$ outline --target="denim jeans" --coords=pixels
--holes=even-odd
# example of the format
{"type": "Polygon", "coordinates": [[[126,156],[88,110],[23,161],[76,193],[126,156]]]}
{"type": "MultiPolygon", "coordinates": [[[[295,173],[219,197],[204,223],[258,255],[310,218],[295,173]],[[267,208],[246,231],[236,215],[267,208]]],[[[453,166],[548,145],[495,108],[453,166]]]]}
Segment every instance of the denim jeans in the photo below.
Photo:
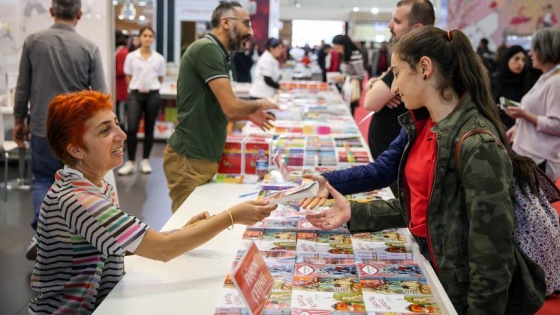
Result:
{"type": "Polygon", "coordinates": [[[49,146],[46,137],[42,137],[34,135],[30,139],[31,155],[31,168],[33,177],[32,188],[32,201],[35,214],[31,225],[36,231],[41,205],[47,193],[54,181],[54,177],[56,172],[64,166],[60,161],[56,159],[49,146]]]}

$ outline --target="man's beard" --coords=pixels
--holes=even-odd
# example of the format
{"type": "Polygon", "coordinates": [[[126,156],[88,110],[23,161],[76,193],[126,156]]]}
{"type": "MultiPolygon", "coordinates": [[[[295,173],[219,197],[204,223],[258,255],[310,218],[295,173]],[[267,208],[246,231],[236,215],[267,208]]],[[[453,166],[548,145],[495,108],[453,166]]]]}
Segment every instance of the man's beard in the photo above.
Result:
{"type": "Polygon", "coordinates": [[[244,49],[244,37],[246,37],[238,33],[236,26],[235,28],[232,28],[229,34],[229,47],[230,51],[237,52],[242,52],[244,49]]]}

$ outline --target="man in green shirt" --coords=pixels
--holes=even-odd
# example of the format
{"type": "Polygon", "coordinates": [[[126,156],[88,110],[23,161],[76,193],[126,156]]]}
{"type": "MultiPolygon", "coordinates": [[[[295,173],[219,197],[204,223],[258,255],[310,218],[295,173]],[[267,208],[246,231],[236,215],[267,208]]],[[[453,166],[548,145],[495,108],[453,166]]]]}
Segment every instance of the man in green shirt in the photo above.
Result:
{"type": "Polygon", "coordinates": [[[275,104],[263,99],[247,101],[237,98],[232,89],[229,74],[230,67],[229,56],[230,51],[240,51],[253,34],[249,14],[237,1],[220,3],[213,12],[211,22],[212,30],[204,37],[189,46],[182,58],[179,71],[177,97],[178,123],[174,132],[170,138],[164,154],[164,169],[172,201],[172,209],[174,213],[195,188],[211,180],[218,169],[227,134],[227,124],[229,120],[250,120],[263,129],[270,129],[273,116],[266,114],[266,110],[277,108],[275,104]]]}

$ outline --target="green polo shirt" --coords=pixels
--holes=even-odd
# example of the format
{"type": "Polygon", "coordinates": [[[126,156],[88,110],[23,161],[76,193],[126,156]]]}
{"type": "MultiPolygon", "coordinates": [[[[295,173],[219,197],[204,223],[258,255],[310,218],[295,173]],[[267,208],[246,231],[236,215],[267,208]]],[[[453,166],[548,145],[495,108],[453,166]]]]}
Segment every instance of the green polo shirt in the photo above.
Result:
{"type": "Polygon", "coordinates": [[[177,89],[177,112],[178,122],[174,132],[167,142],[177,153],[186,155],[191,158],[219,162],[226,141],[228,117],[223,112],[217,99],[208,84],[212,80],[218,78],[229,78],[229,54],[220,41],[213,34],[209,34],[190,45],[182,57],[178,78],[177,89]]]}

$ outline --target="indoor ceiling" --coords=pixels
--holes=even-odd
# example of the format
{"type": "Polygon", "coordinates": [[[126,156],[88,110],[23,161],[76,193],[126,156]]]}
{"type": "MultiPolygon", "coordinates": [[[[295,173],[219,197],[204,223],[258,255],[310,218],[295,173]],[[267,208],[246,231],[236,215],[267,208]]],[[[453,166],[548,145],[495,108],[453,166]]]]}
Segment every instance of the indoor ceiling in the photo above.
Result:
{"type": "Polygon", "coordinates": [[[349,14],[353,12],[354,7],[358,7],[361,12],[371,12],[372,8],[376,7],[380,13],[391,13],[395,7],[398,0],[280,0],[280,20],[287,20],[301,19],[312,20],[348,20],[349,14]]]}

